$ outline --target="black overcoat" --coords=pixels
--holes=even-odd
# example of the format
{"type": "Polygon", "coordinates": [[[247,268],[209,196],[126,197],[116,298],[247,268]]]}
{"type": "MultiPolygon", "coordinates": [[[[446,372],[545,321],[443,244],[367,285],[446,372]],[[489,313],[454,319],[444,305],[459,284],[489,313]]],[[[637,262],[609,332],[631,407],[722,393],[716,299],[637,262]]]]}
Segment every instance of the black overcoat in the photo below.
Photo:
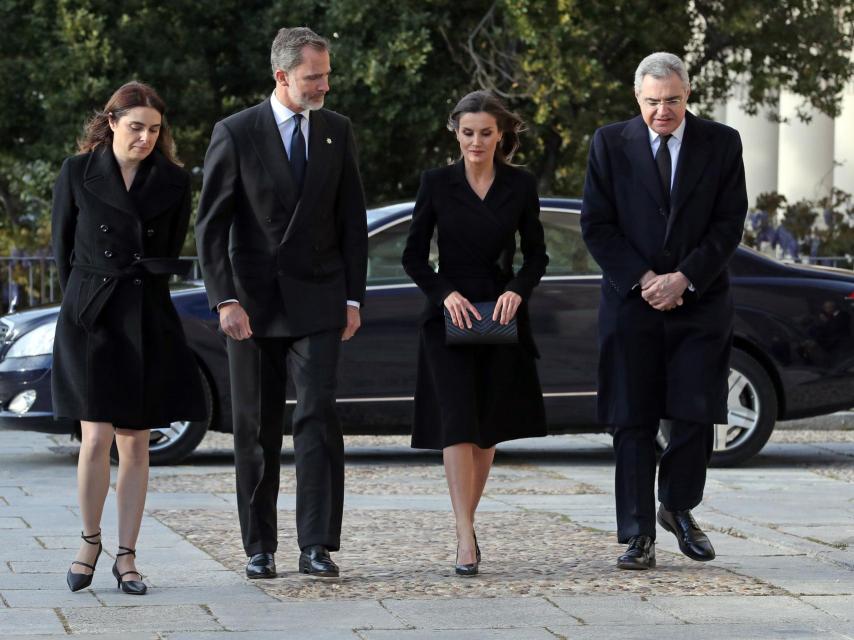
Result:
{"type": "Polygon", "coordinates": [[[346,326],[346,300],[364,302],[367,265],[367,227],[364,198],[350,119],[327,109],[310,111],[309,155],[302,195],[298,193],[269,99],[216,123],[204,162],[205,174],[196,227],[198,252],[212,310],[223,300],[237,299],[248,315],[255,337],[301,336],[346,326]]]}
{"type": "Polygon", "coordinates": [[[190,184],[188,174],[155,150],[142,162],[130,191],[126,189],[111,147],[99,147],[95,151],[70,157],[63,164],[54,189],[52,220],[53,246],[63,298],[55,336],[52,373],[53,413],[58,417],[113,423],[116,427],[149,428],[178,420],[204,420],[207,412],[197,365],[186,343],[179,318],[171,302],[168,281],[185,236],[190,216],[190,184]]]}
{"type": "Polygon", "coordinates": [[[670,198],[664,194],[651,150],[648,129],[641,116],[597,129],[592,140],[584,189],[581,222],[584,240],[603,272],[600,311],[599,420],[606,424],[643,425],[664,418],[703,423],[726,422],[728,369],[733,320],[733,310],[727,266],[741,239],[747,203],[740,137],[735,129],[688,114],[670,198]],[[685,292],[683,306],[667,312],[656,311],[643,299],[637,283],[647,270],[663,273],[682,271],[696,290],[685,292]]]}
{"type": "Polygon", "coordinates": [[[470,441],[484,448],[514,438],[545,435],[545,415],[535,360],[537,353],[530,326],[527,303],[545,271],[548,261],[540,219],[535,177],[521,169],[497,163],[494,182],[483,201],[475,193],[466,180],[463,162],[423,173],[402,263],[406,271],[428,298],[422,313],[412,446],[435,449],[470,441]],[[494,301],[505,291],[516,292],[524,299],[517,313],[520,345],[445,346],[443,301],[455,289],[472,302],[494,301]],[[438,273],[429,262],[430,242],[435,228],[438,233],[438,273]],[[518,273],[512,272],[518,231],[523,260],[518,273]]]}

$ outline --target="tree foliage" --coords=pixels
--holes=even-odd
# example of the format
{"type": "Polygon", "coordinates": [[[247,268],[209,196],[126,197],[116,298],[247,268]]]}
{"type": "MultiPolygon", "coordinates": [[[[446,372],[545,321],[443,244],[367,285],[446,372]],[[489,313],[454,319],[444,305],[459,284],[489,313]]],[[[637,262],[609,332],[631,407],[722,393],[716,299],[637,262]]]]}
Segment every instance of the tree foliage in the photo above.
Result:
{"type": "Polygon", "coordinates": [[[806,105],[835,116],[843,87],[852,77],[854,6],[853,0],[657,0],[398,0],[175,0],[169,4],[152,0],[0,0],[0,170],[0,253],[46,246],[51,182],[63,158],[73,152],[84,122],[119,85],[133,78],[152,83],[166,100],[180,156],[200,187],[204,153],[213,124],[222,117],[260,101],[273,91],[268,48],[279,25],[308,25],[332,40],[333,78],[326,105],[353,118],[368,199],[373,203],[413,197],[421,170],[456,158],[459,149],[445,127],[448,111],[462,94],[484,86],[499,92],[530,125],[518,159],[538,175],[543,193],[580,194],[589,139],[595,127],[636,114],[631,84],[636,63],[653,50],[669,50],[685,57],[692,69],[694,107],[705,112],[731,92],[736,79],[745,86],[744,105],[749,111],[773,104],[783,89],[800,94],[806,105]]]}

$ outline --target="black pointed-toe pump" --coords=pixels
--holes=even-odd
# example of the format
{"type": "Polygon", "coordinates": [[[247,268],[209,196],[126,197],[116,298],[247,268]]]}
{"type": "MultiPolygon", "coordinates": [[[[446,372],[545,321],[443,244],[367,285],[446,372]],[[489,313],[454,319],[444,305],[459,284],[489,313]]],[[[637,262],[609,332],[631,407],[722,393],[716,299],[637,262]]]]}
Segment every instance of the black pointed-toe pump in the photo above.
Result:
{"type": "MultiPolygon", "coordinates": [[[[144,595],[147,591],[147,586],[140,580],[121,580],[125,575],[134,574],[142,578],[142,574],[137,571],[129,571],[122,573],[118,571],[117,558],[112,568],[112,572],[117,581],[117,586],[122,592],[132,595],[144,595]]],[[[135,550],[120,545],[118,548],[124,551],[116,554],[116,558],[126,555],[136,556],[135,550]]]]}
{"type": "Polygon", "coordinates": [[[95,560],[90,564],[80,561],[72,561],[72,565],[80,565],[91,569],[93,573],[75,573],[69,568],[66,578],[69,589],[73,592],[81,590],[91,585],[97,562],[102,550],[102,544],[100,540],[96,542],[92,541],[93,538],[99,538],[101,534],[100,529],[97,533],[88,535],[81,532],[81,538],[88,544],[98,546],[98,550],[95,560]]]}

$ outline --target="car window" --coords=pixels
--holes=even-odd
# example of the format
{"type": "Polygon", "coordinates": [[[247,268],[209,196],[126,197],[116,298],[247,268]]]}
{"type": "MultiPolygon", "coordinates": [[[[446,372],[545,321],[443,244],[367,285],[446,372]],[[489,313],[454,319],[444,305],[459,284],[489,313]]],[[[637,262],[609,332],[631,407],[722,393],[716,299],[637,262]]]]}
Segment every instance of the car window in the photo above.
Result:
{"type": "Polygon", "coordinates": [[[550,261],[545,275],[552,276],[581,275],[601,275],[601,269],[589,253],[582,239],[578,214],[569,212],[542,211],[540,217],[544,230],[547,253],[550,261]]]}
{"type": "MultiPolygon", "coordinates": [[[[402,266],[401,257],[405,246],[409,228],[409,218],[374,234],[369,240],[369,248],[367,278],[367,285],[381,285],[411,283],[402,266]]],[[[438,266],[438,250],[434,233],[430,248],[429,263],[435,271],[438,266]]]]}

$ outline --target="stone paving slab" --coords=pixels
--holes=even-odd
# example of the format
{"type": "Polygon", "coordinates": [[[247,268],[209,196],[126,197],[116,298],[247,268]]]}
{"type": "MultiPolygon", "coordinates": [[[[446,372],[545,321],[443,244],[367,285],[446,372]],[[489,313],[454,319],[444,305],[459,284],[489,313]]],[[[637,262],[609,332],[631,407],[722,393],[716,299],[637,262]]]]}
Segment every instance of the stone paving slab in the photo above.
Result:
{"type": "Polygon", "coordinates": [[[801,600],[829,614],[842,620],[854,622],[854,596],[803,596],[801,600]]]}
{"type": "Polygon", "coordinates": [[[460,598],[425,601],[419,600],[384,600],[383,605],[410,627],[433,630],[519,628],[533,627],[568,626],[580,624],[578,619],[546,599],[537,597],[524,598],[460,598]]]}
{"type": "Polygon", "coordinates": [[[788,556],[784,557],[764,556],[742,556],[735,559],[716,559],[716,563],[742,575],[749,575],[781,589],[794,595],[854,595],[854,575],[852,571],[843,569],[817,561],[813,556],[788,556]]]}
{"type": "MultiPolygon", "coordinates": [[[[297,629],[288,629],[286,635],[282,631],[218,632],[188,632],[163,634],[164,640],[305,640],[362,640],[367,632],[358,632],[348,629],[335,629],[331,630],[315,629],[302,631],[297,629]]],[[[390,633],[404,633],[396,630],[390,633]]],[[[555,640],[553,635],[548,640],[555,640]]]]}
{"type": "MultiPolygon", "coordinates": [[[[209,605],[218,604],[233,605],[275,603],[277,600],[255,587],[247,584],[240,584],[223,587],[176,587],[168,586],[151,588],[145,596],[145,605],[171,605],[188,604],[209,605]]],[[[116,589],[104,590],[98,589],[96,593],[97,599],[106,606],[139,606],[139,599],[120,592],[116,589]]]]}
{"type": "Polygon", "coordinates": [[[386,629],[400,629],[407,626],[386,607],[375,601],[339,601],[333,604],[328,602],[279,602],[272,604],[253,604],[239,605],[213,604],[210,608],[211,613],[226,629],[237,631],[266,630],[283,632],[293,630],[307,632],[319,627],[325,630],[336,629],[369,629],[373,628],[386,629]]]}
{"type": "Polygon", "coordinates": [[[65,586],[63,578],[62,589],[58,580],[53,588],[19,590],[7,590],[0,592],[0,597],[12,608],[40,607],[49,604],[53,607],[100,607],[104,606],[91,589],[86,589],[73,593],[65,586]]]}
{"type": "Polygon", "coordinates": [[[139,606],[88,608],[62,608],[61,613],[65,618],[67,626],[73,634],[92,633],[120,633],[125,630],[161,632],[178,631],[204,631],[223,630],[223,626],[218,623],[207,607],[194,605],[160,606],[150,606],[140,601],[139,606]]]}
{"type": "MultiPolygon", "coordinates": [[[[782,625],[771,623],[759,625],[727,624],[692,625],[679,628],[682,633],[672,636],[688,640],[849,640],[853,637],[841,630],[800,624],[796,625],[782,625]]],[[[549,627],[554,637],[569,640],[650,640],[672,637],[661,635],[658,630],[643,626],[629,626],[623,627],[609,626],[591,626],[574,628],[549,627]]]]}
{"type": "Polygon", "coordinates": [[[684,596],[652,596],[648,599],[653,605],[688,623],[696,624],[729,623],[736,621],[741,624],[757,624],[772,621],[777,624],[809,622],[831,624],[836,622],[831,616],[796,598],[789,596],[763,596],[753,597],[731,596],[719,596],[712,598],[686,595],[684,596]]]}
{"type": "Polygon", "coordinates": [[[5,638],[18,635],[53,634],[66,635],[64,626],[54,610],[47,608],[32,608],[4,609],[0,608],[0,634],[5,638]]]}
{"type": "Polygon", "coordinates": [[[549,601],[559,608],[567,612],[583,624],[594,625],[682,625],[684,622],[665,610],[658,608],[645,597],[635,596],[580,596],[549,596],[549,601]]]}
{"type": "Polygon", "coordinates": [[[526,627],[521,636],[520,629],[488,629],[466,630],[416,630],[394,631],[379,630],[375,631],[362,631],[358,634],[365,640],[517,640],[556,640],[556,636],[544,628],[526,627]]]}

